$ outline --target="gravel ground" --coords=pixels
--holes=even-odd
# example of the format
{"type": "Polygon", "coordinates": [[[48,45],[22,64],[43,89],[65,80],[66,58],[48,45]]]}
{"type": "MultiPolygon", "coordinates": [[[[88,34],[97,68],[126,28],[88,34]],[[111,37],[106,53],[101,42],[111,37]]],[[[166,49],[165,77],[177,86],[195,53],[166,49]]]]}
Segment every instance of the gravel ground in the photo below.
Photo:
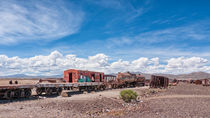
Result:
{"type": "Polygon", "coordinates": [[[122,89],[109,90],[101,92],[92,93],[75,95],[71,97],[65,97],[43,98],[42,99],[32,98],[28,100],[10,101],[4,102],[0,106],[0,118],[36,118],[34,117],[45,118],[47,117],[52,118],[70,118],[74,117],[78,118],[85,117],[101,117],[108,118],[106,117],[139,118],[139,117],[146,118],[189,118],[210,118],[210,87],[204,87],[200,85],[194,85],[181,83],[177,86],[173,86],[168,89],[148,89],[147,87],[135,88],[129,88],[134,90],[141,96],[139,102],[127,103],[123,102],[119,97],[119,93],[122,89]]]}
{"type": "Polygon", "coordinates": [[[133,113],[133,117],[137,117],[139,116],[147,118],[197,118],[209,118],[210,116],[210,87],[204,87],[200,85],[199,85],[180,83],[178,86],[174,86],[163,92],[160,92],[156,94],[152,95],[144,100],[144,102],[149,108],[148,110],[142,113],[133,113]]]}
{"type": "MultiPolygon", "coordinates": [[[[62,96],[52,98],[38,97],[40,98],[34,97],[29,99],[13,100],[14,101],[2,100],[0,102],[0,118],[38,118],[57,118],[55,117],[64,118],[70,118],[74,117],[78,118],[85,117],[108,117],[119,116],[125,113],[127,108],[133,108],[138,104],[127,104],[122,101],[119,97],[119,92],[124,89],[115,89],[113,90],[108,90],[99,92],[95,92],[83,94],[77,94],[73,95],[70,97],[60,97],[62,96]]],[[[127,89],[137,90],[142,91],[140,90],[148,89],[148,87],[141,87],[137,88],[129,88],[127,89]]],[[[142,108],[144,107],[139,107],[142,108]]]]}

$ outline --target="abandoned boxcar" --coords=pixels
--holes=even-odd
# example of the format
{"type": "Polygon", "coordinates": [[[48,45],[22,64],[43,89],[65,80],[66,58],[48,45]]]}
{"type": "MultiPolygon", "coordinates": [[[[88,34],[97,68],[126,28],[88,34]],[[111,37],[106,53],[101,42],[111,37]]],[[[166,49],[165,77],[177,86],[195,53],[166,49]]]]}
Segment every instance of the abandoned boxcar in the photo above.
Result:
{"type": "Polygon", "coordinates": [[[70,69],[65,71],[64,72],[64,81],[68,83],[72,83],[83,82],[103,82],[104,80],[104,73],[100,72],[96,72],[92,71],[82,70],[70,69]]]}
{"type": "Polygon", "coordinates": [[[169,79],[167,77],[161,76],[151,75],[150,86],[150,88],[167,88],[169,84],[169,79]]]}

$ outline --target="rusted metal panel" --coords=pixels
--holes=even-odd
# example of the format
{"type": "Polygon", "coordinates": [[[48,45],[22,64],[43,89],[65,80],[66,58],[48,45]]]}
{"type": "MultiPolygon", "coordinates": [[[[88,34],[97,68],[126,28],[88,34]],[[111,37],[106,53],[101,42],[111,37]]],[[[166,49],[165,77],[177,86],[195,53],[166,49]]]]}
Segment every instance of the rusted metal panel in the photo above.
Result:
{"type": "Polygon", "coordinates": [[[151,75],[150,86],[150,88],[167,88],[169,84],[169,79],[168,78],[163,76],[159,76],[151,75]]]}
{"type": "Polygon", "coordinates": [[[116,81],[116,76],[112,75],[104,75],[104,82],[109,82],[116,81]]]}
{"type": "Polygon", "coordinates": [[[194,84],[199,85],[201,85],[202,84],[202,80],[196,80],[195,79],[194,84]]]}

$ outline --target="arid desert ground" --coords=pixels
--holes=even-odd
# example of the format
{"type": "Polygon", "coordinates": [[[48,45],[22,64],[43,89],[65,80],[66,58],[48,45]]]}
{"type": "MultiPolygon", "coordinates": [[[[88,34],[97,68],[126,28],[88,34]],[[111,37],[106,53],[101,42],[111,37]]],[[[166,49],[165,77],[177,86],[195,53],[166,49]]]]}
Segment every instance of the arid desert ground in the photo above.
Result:
{"type": "Polygon", "coordinates": [[[49,97],[41,96],[43,97],[34,96],[29,99],[13,100],[1,100],[0,109],[1,118],[38,118],[47,118],[45,117],[54,118],[69,118],[76,117],[74,118],[88,117],[104,117],[129,118],[168,118],[187,118],[185,117],[194,118],[210,118],[210,87],[205,87],[201,85],[197,85],[185,83],[180,83],[176,86],[172,86],[167,89],[150,89],[147,87],[125,88],[127,89],[131,89],[137,92],[139,96],[137,102],[135,101],[131,103],[126,103],[120,99],[119,94],[122,89],[116,89],[97,92],[86,93],[80,94],[74,94],[70,97],[54,96],[56,97],[49,97]]]}

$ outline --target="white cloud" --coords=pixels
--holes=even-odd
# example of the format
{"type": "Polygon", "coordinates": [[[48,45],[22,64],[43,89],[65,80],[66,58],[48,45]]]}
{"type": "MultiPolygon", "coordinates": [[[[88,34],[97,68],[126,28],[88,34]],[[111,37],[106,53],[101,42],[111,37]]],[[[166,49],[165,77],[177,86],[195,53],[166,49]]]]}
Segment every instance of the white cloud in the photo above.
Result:
{"type": "Polygon", "coordinates": [[[130,62],[128,61],[124,61],[120,59],[120,60],[117,61],[112,63],[111,65],[110,63],[109,72],[110,73],[118,72],[119,70],[119,72],[124,71],[128,71],[128,70],[130,67],[130,62]]]}
{"type": "Polygon", "coordinates": [[[206,67],[204,66],[207,65],[208,61],[209,60],[202,58],[198,57],[194,57],[188,58],[180,57],[178,58],[172,58],[167,61],[168,63],[165,68],[165,71],[168,72],[173,73],[171,72],[176,73],[185,73],[197,71],[208,71],[206,67]]]}
{"type": "Polygon", "coordinates": [[[210,72],[210,67],[208,63],[208,60],[200,57],[196,57],[184,58],[186,57],[171,58],[167,60],[161,60],[157,57],[153,58],[139,57],[141,58],[131,61],[127,61],[120,59],[118,61],[110,62],[110,57],[104,54],[98,54],[94,56],[90,56],[87,58],[80,58],[75,55],[64,55],[57,51],[52,51],[48,56],[40,55],[28,58],[13,57],[9,57],[5,55],[0,55],[0,75],[22,74],[35,75],[51,75],[62,74],[64,70],[72,68],[78,69],[87,70],[99,71],[107,73],[114,73],[128,71],[136,72],[155,73],[171,73],[175,74],[182,73],[187,73],[191,72],[200,71],[210,72]],[[165,61],[167,63],[161,63],[165,61]]]}
{"type": "Polygon", "coordinates": [[[7,44],[33,40],[52,40],[76,33],[79,29],[84,15],[82,11],[77,8],[66,1],[49,1],[45,0],[34,1],[30,0],[24,1],[12,0],[9,0],[5,1],[0,1],[0,44],[7,44]]]}

